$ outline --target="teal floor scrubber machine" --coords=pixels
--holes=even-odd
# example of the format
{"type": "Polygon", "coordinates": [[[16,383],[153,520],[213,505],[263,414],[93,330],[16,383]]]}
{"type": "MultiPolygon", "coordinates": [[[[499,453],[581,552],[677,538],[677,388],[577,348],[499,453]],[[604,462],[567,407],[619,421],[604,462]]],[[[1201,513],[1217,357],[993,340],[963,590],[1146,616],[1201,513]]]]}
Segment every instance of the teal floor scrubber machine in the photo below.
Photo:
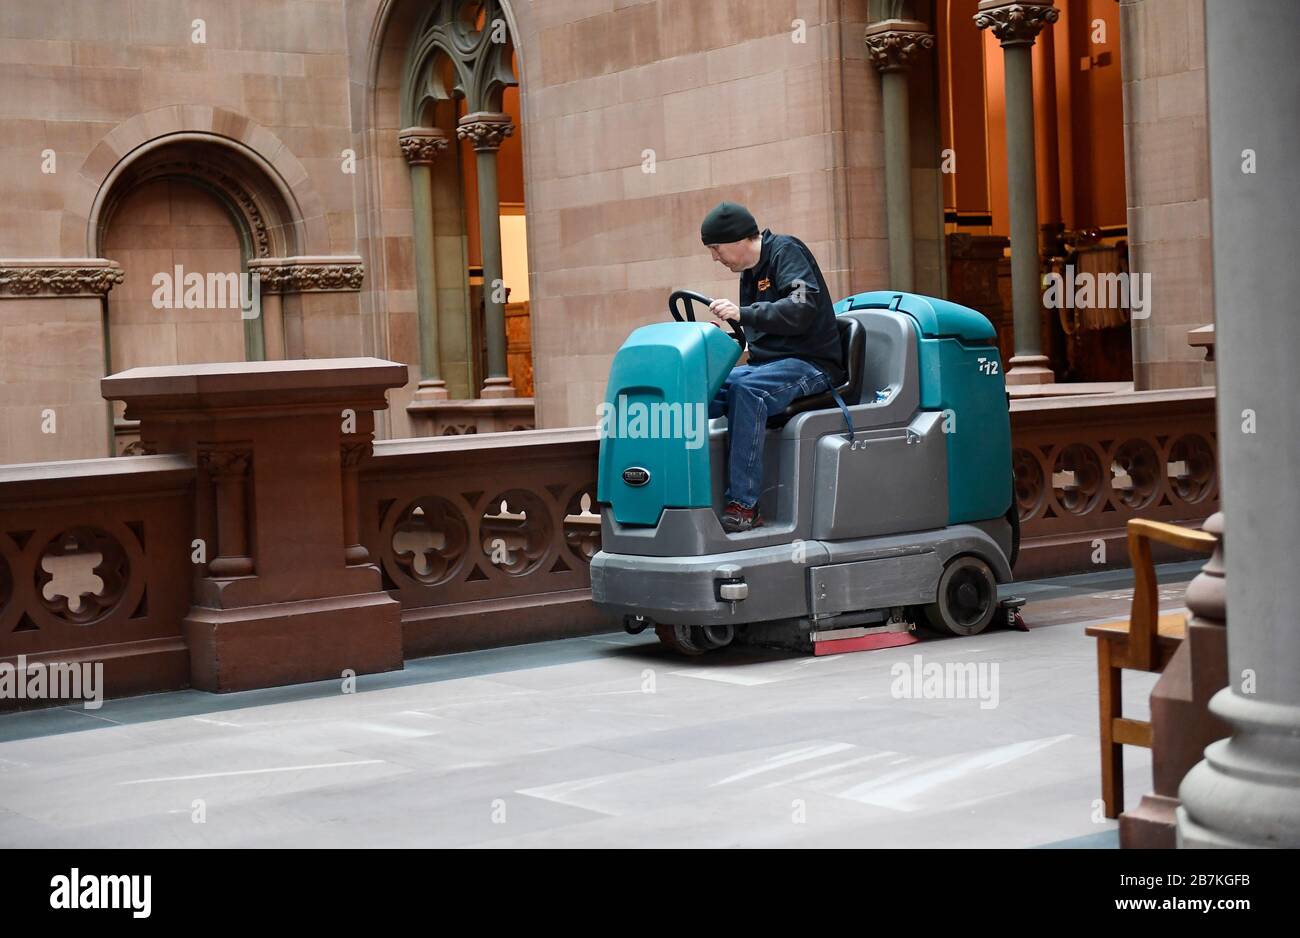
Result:
{"type": "Polygon", "coordinates": [[[1019,628],[1018,599],[999,599],[998,585],[1010,581],[1020,538],[1013,494],[1008,400],[994,329],[981,313],[943,300],[893,291],[868,292],[843,299],[835,308],[848,377],[836,390],[847,405],[847,417],[830,392],[797,400],[769,422],[760,508],[766,525],[729,536],[719,523],[726,473],[726,417],[708,420],[706,408],[743,352],[744,334],[695,321],[693,302],[711,302],[699,294],[676,290],[668,301],[673,320],[635,329],[613,359],[600,421],[601,436],[597,498],[601,509],[602,547],[590,563],[593,601],[635,633],[652,626],[662,642],[682,653],[699,654],[740,642],[822,654],[906,644],[918,622],[944,634],[969,635],[981,632],[999,617],[1019,628]]]}

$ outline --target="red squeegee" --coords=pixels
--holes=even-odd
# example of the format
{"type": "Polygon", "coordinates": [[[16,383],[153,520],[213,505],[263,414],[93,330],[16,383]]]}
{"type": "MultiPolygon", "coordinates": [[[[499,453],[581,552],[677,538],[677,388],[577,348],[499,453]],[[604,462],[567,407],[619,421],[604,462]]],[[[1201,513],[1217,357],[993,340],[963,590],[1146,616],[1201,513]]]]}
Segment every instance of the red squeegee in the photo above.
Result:
{"type": "Polygon", "coordinates": [[[819,656],[903,646],[919,642],[911,632],[907,622],[892,622],[885,625],[871,628],[848,628],[826,631],[813,631],[810,636],[815,656],[819,656]]]}

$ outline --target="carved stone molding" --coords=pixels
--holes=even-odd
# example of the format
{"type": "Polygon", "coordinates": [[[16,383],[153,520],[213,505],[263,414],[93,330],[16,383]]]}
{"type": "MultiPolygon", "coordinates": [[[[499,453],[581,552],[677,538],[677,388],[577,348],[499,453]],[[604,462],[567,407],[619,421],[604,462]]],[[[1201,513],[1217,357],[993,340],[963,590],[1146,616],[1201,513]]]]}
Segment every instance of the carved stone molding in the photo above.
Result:
{"type": "Polygon", "coordinates": [[[458,139],[469,139],[476,150],[482,151],[499,149],[504,139],[514,134],[514,125],[509,115],[504,113],[477,112],[466,115],[458,121],[457,132],[458,139]]]}
{"type": "Polygon", "coordinates": [[[1021,0],[1017,3],[1006,0],[982,0],[974,19],[976,26],[981,29],[989,28],[1004,46],[1033,43],[1041,30],[1059,19],[1059,11],[1052,5],[1051,0],[1021,0]]]}
{"type": "Polygon", "coordinates": [[[347,292],[360,290],[364,277],[364,265],[359,256],[324,256],[257,259],[249,262],[249,271],[258,275],[260,293],[334,292],[347,292]]]}
{"type": "Polygon", "coordinates": [[[129,456],[157,455],[159,451],[156,443],[137,439],[127,444],[123,449],[121,455],[129,456]]]}
{"type": "Polygon", "coordinates": [[[40,258],[36,259],[0,259],[0,297],[69,296],[102,296],[125,278],[122,269],[116,261],[96,258],[40,258]]]}
{"type": "Polygon", "coordinates": [[[372,453],[372,441],[369,437],[349,436],[344,437],[340,447],[342,468],[354,470],[360,466],[363,460],[372,453]]]}
{"type": "Polygon", "coordinates": [[[72,625],[85,626],[105,619],[119,605],[130,590],[132,578],[130,556],[132,552],[114,534],[95,525],[82,525],[58,532],[48,543],[40,555],[36,573],[36,600],[52,617],[72,625]],[[65,577],[66,567],[61,568],[58,561],[78,557],[88,560],[83,571],[92,573],[99,587],[65,577]]]}
{"type": "Polygon", "coordinates": [[[447,133],[439,128],[415,127],[402,130],[399,134],[399,144],[408,163],[412,165],[432,163],[437,157],[447,150],[450,144],[450,139],[447,133]]]}
{"type": "Polygon", "coordinates": [[[867,27],[864,40],[871,64],[882,72],[905,70],[922,53],[933,48],[934,38],[923,22],[903,20],[889,20],[873,24],[867,27]]]}

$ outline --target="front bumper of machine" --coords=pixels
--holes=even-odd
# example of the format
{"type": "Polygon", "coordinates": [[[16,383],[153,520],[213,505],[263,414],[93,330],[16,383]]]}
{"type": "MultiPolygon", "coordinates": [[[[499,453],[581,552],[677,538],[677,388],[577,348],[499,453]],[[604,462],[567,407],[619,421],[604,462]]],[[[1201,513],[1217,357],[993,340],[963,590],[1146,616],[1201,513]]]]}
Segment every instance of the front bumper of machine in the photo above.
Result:
{"type": "Polygon", "coordinates": [[[986,559],[1000,582],[1011,578],[1002,547],[982,527],[959,525],[932,531],[840,542],[802,541],[726,553],[691,557],[657,557],[597,552],[590,565],[593,602],[609,613],[644,617],[654,622],[687,625],[733,625],[793,618],[827,619],[844,614],[933,602],[942,568],[952,556],[969,553],[986,559]]]}

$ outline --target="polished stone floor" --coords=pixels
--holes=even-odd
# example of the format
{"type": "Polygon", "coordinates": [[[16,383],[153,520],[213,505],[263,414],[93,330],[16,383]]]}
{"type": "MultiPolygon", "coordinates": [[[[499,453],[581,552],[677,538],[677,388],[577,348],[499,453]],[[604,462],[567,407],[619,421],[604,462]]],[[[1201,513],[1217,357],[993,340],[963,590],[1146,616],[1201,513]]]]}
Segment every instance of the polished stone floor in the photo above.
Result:
{"type": "MultiPolygon", "coordinates": [[[[97,712],[72,707],[0,716],[0,847],[212,846],[757,847],[954,847],[1115,846],[1115,822],[1100,817],[1095,650],[1082,625],[1124,615],[1131,595],[1131,575],[1120,570],[1015,585],[1009,591],[1027,597],[1028,633],[999,630],[964,639],[931,639],[906,647],[820,658],[736,650],[699,659],[680,659],[662,650],[652,636],[615,634],[411,661],[404,672],[357,679],[355,694],[332,682],[227,695],[182,692],[106,702],[97,712]],[[924,681],[950,664],[983,681],[961,685],[924,681]]],[[[1200,566],[1193,563],[1161,567],[1161,608],[1181,609],[1183,587],[1200,566]]],[[[1129,804],[1150,788],[1150,753],[1126,748],[1129,804]]],[[[1125,675],[1126,714],[1144,719],[1153,675],[1125,675]]]]}

